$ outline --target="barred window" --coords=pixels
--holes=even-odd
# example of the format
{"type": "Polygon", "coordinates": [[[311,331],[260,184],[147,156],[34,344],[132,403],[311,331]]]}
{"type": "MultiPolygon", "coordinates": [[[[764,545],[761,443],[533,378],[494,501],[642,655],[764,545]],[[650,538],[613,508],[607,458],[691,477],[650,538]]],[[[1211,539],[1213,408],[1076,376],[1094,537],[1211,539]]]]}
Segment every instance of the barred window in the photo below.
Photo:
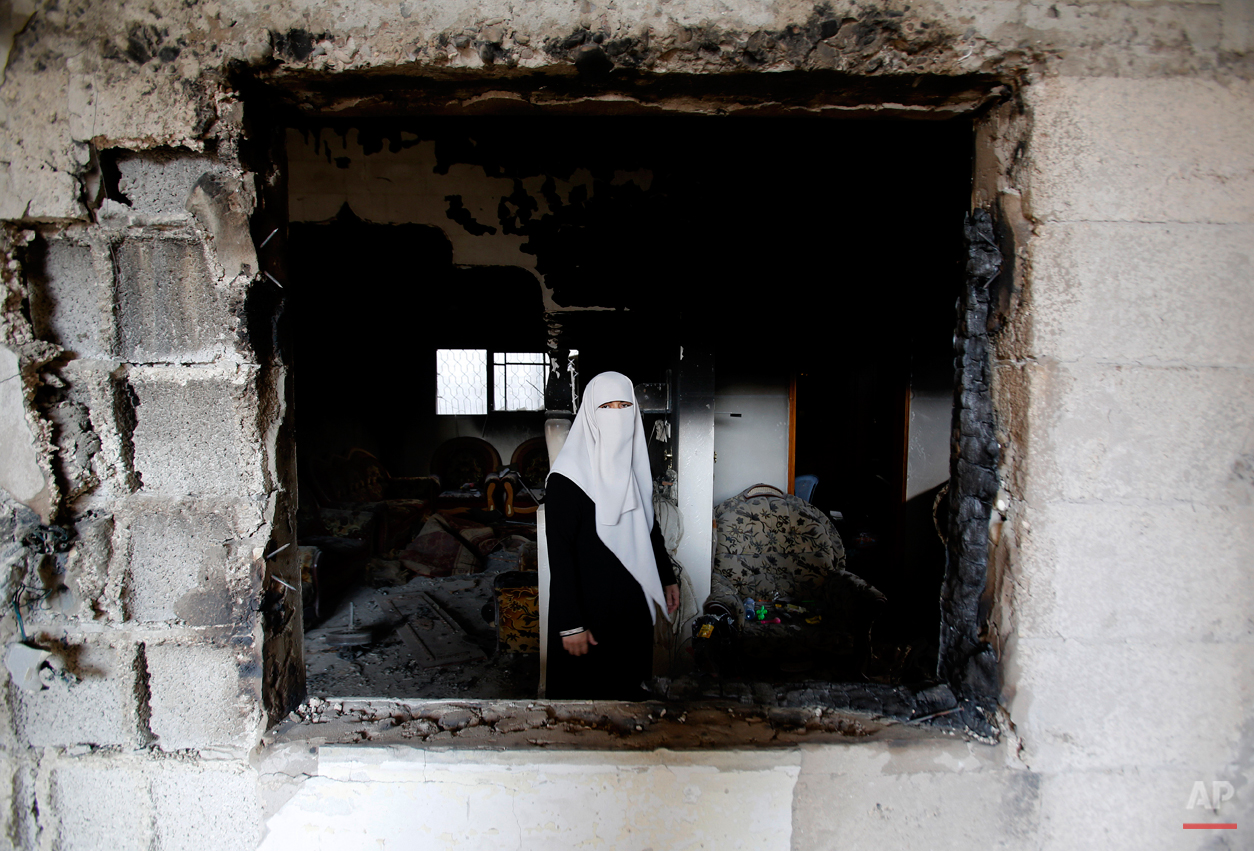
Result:
{"type": "Polygon", "coordinates": [[[473,349],[438,349],[436,354],[437,364],[437,415],[487,415],[487,350],[473,349]]]}
{"type": "Polygon", "coordinates": [[[506,353],[475,349],[438,349],[437,354],[437,415],[484,415],[491,411],[543,411],[546,373],[549,368],[549,356],[543,353],[506,353]],[[490,354],[492,369],[487,369],[490,354]]]}
{"type": "Polygon", "coordinates": [[[548,356],[542,353],[498,353],[493,354],[493,408],[498,411],[544,411],[544,389],[545,377],[548,366],[548,356]]]}

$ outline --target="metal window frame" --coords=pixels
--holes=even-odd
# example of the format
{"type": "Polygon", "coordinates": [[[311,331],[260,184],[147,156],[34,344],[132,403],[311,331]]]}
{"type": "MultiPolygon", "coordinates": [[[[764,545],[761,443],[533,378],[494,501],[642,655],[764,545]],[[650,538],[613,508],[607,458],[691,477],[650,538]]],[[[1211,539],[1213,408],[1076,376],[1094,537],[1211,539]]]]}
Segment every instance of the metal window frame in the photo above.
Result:
{"type": "Polygon", "coordinates": [[[540,387],[540,408],[497,408],[495,402],[496,389],[495,376],[495,367],[500,366],[505,366],[508,377],[508,366],[521,366],[540,367],[546,376],[551,369],[552,357],[548,352],[541,351],[535,352],[509,352],[489,349],[488,353],[487,400],[489,413],[541,413],[545,412],[544,387],[540,387]],[[538,355],[544,359],[541,363],[519,363],[507,361],[501,364],[497,364],[494,359],[498,355],[508,358],[509,354],[521,354],[538,355]]]}
{"type": "Polygon", "coordinates": [[[506,407],[498,408],[495,403],[496,384],[495,379],[495,367],[500,366],[541,366],[546,376],[551,369],[552,355],[545,351],[531,352],[510,352],[488,348],[436,348],[437,356],[436,373],[437,377],[436,416],[484,416],[496,413],[543,413],[545,409],[543,388],[541,388],[541,400],[539,408],[512,408],[506,407]],[[485,353],[485,378],[480,390],[484,394],[485,412],[481,414],[440,413],[439,408],[438,380],[439,372],[438,356],[441,351],[481,351],[485,353]],[[544,359],[542,363],[527,363],[508,361],[499,365],[495,361],[497,354],[506,357],[512,354],[531,354],[538,355],[544,359]]]}

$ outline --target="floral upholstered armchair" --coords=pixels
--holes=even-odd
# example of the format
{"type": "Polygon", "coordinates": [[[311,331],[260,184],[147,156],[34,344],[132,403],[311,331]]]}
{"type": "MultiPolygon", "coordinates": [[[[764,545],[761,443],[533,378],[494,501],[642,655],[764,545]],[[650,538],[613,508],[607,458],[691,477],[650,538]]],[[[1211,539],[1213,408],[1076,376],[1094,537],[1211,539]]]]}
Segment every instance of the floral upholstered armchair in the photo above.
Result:
{"type": "Polygon", "coordinates": [[[745,632],[745,637],[766,644],[783,644],[840,651],[865,641],[871,622],[886,598],[880,591],[845,569],[845,547],[829,517],[800,497],[789,495],[772,486],[758,484],[719,504],[715,510],[715,545],[711,595],[706,605],[707,613],[729,612],[745,632]],[[745,598],[768,603],[767,621],[780,617],[781,623],[773,624],[747,620],[745,610],[745,598]],[[794,605],[799,612],[775,602],[794,605]]]}

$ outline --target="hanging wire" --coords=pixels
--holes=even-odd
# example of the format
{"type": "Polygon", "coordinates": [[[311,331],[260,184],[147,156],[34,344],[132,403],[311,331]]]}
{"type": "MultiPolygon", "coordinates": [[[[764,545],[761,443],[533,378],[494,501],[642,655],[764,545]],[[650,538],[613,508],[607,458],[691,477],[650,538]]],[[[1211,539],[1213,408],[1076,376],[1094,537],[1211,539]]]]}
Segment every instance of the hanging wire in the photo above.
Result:
{"type": "MultiPolygon", "coordinates": [[[[71,536],[70,531],[63,527],[53,525],[29,528],[21,537],[21,544],[33,551],[38,565],[38,559],[51,558],[55,566],[53,573],[60,577],[64,572],[64,565],[57,554],[66,552],[71,536]]],[[[55,594],[65,589],[64,585],[57,579],[51,589],[43,585],[34,586],[22,581],[16,582],[8,603],[14,612],[23,643],[27,640],[22,608],[26,609],[28,614],[55,594]]]]}
{"type": "Polygon", "coordinates": [[[567,364],[571,385],[572,411],[578,411],[579,406],[578,379],[579,373],[577,368],[578,358],[578,350],[571,350],[568,354],[567,364]]]}
{"type": "Polygon", "coordinates": [[[26,642],[27,638],[21,609],[24,605],[28,612],[33,610],[60,590],[61,586],[50,589],[43,587],[36,588],[23,582],[19,582],[10,598],[10,604],[15,614],[22,642],[26,642]]]}
{"type": "Polygon", "coordinates": [[[27,639],[23,621],[20,610],[20,607],[15,594],[12,600],[12,604],[15,614],[22,642],[25,643],[27,639]]]}

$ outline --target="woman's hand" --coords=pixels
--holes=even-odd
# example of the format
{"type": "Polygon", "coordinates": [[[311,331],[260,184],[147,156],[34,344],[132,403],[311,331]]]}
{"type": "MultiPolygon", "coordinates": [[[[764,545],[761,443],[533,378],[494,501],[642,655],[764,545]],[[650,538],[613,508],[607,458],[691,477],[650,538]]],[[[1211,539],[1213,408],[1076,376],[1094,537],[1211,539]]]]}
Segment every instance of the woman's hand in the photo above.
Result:
{"type": "Polygon", "coordinates": [[[562,637],[562,643],[565,650],[573,656],[581,656],[587,654],[590,649],[590,645],[595,645],[598,643],[593,637],[590,631],[586,630],[572,635],[562,637]]]}
{"type": "Polygon", "coordinates": [[[680,593],[678,584],[671,584],[664,587],[664,593],[668,615],[672,615],[678,610],[680,603],[680,593]]]}

